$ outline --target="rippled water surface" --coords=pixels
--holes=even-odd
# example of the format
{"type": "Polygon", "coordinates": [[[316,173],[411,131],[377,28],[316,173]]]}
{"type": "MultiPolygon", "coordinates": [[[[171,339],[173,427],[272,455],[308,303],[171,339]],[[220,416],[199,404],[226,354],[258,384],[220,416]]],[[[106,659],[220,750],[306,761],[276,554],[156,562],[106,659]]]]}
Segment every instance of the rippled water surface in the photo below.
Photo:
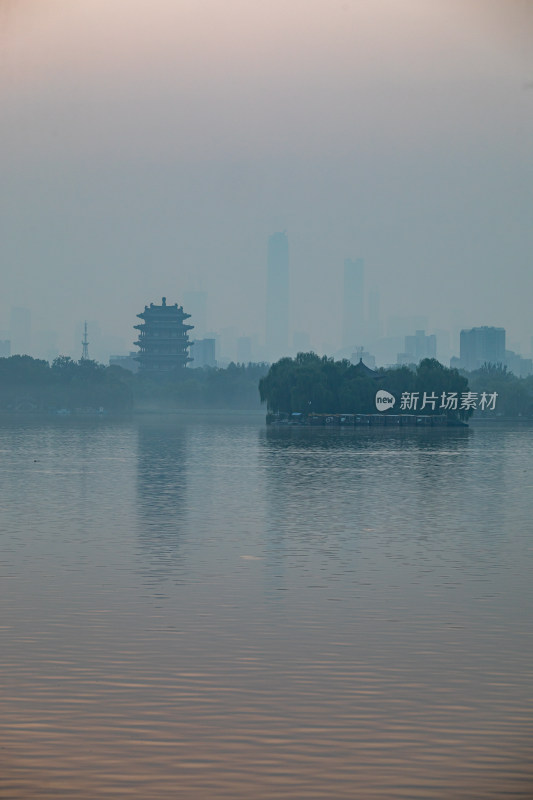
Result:
{"type": "Polygon", "coordinates": [[[266,430],[261,417],[179,417],[126,420],[16,420],[0,422],[0,597],[1,603],[0,794],[2,798],[305,798],[531,798],[533,794],[533,664],[532,605],[533,430],[527,427],[432,431],[266,430]]]}

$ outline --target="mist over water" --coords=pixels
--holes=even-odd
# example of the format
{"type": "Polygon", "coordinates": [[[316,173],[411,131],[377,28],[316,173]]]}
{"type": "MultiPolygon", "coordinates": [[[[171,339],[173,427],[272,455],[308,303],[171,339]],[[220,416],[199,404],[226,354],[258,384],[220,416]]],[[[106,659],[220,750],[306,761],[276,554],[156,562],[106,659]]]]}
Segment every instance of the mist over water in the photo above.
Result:
{"type": "Polygon", "coordinates": [[[531,538],[532,432],[526,427],[415,430],[265,429],[261,417],[176,415],[132,420],[2,420],[0,427],[2,639],[0,733],[2,760],[0,795],[12,798],[45,797],[374,798],[530,798],[533,782],[530,754],[532,735],[531,538]]]}

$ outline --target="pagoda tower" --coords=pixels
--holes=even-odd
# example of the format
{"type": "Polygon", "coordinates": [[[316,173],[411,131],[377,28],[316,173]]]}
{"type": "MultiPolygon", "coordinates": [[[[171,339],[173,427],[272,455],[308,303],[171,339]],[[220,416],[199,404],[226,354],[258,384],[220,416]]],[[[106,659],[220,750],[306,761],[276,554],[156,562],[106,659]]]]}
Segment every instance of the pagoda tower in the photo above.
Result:
{"type": "Polygon", "coordinates": [[[188,331],[194,327],[183,322],[191,316],[184,312],[183,308],[176,303],[168,307],[164,296],[160,306],[152,304],[145,307],[143,312],[137,315],[143,322],[134,326],[139,332],[137,340],[134,344],[140,348],[136,358],[140,365],[139,369],[141,373],[153,377],[168,376],[181,373],[191,359],[188,354],[189,343],[188,331]]]}

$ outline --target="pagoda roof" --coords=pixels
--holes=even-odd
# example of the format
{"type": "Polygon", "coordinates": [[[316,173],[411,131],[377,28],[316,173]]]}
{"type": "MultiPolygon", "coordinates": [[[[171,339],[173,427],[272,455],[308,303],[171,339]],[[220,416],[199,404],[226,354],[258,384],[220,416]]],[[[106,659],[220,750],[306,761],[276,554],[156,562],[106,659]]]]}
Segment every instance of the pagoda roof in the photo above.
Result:
{"type": "Polygon", "coordinates": [[[369,377],[377,379],[381,377],[380,373],[372,369],[363,363],[362,357],[359,361],[355,366],[353,370],[357,377],[369,377]]]}
{"type": "Polygon", "coordinates": [[[177,315],[185,319],[190,317],[191,315],[183,311],[183,306],[179,306],[177,302],[172,305],[167,305],[166,301],[166,297],[162,297],[162,305],[157,305],[151,302],[149,306],[145,305],[144,311],[138,314],[137,317],[143,319],[147,317],[157,317],[163,314],[177,315]]]}

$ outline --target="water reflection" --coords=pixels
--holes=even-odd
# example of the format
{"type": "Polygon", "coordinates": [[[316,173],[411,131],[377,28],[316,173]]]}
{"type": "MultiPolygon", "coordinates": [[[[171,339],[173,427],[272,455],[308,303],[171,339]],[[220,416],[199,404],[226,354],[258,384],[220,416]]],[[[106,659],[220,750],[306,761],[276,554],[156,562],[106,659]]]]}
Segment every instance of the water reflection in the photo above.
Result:
{"type": "Polygon", "coordinates": [[[475,433],[471,427],[431,428],[387,427],[383,428],[363,427],[336,427],[330,428],[319,426],[315,427],[299,426],[267,426],[259,431],[259,438],[279,447],[319,447],[323,449],[335,450],[347,447],[362,449],[373,447],[387,448],[392,447],[413,447],[421,449],[441,449],[449,445],[454,446],[459,442],[466,442],[475,433]]]}
{"type": "Polygon", "coordinates": [[[264,475],[267,531],[267,570],[279,583],[278,588],[285,588],[288,573],[293,586],[296,579],[304,588],[327,589],[331,599],[354,601],[357,596],[379,593],[381,598],[394,593],[397,577],[391,570],[401,569],[408,583],[415,584],[425,580],[428,561],[441,551],[455,559],[455,538],[462,529],[462,515],[469,500],[463,491],[471,453],[472,431],[466,429],[409,431],[335,430],[288,428],[259,431],[259,456],[264,475]]]}
{"type": "Polygon", "coordinates": [[[256,423],[172,419],[134,420],[124,428],[21,430],[9,437],[0,429],[2,579],[0,597],[3,613],[0,712],[0,795],[20,800],[42,797],[215,798],[238,800],[392,798],[530,798],[533,779],[530,754],[533,731],[531,609],[533,436],[512,432],[395,432],[265,431],[256,423]]]}
{"type": "Polygon", "coordinates": [[[173,422],[164,417],[141,419],[137,432],[137,501],[141,563],[141,571],[152,579],[161,580],[169,576],[178,567],[183,570],[183,547],[185,532],[187,528],[187,489],[188,453],[187,428],[177,421],[173,422]]]}
{"type": "Polygon", "coordinates": [[[335,530],[336,519],[340,531],[345,530],[347,518],[354,532],[394,526],[395,514],[417,504],[420,520],[432,517],[432,502],[441,502],[448,483],[460,480],[468,461],[471,432],[467,429],[418,431],[318,430],[302,428],[262,430],[259,434],[260,451],[265,472],[266,490],[269,506],[269,516],[275,523],[272,529],[283,530],[290,522],[292,509],[297,508],[300,522],[302,509],[310,511],[315,528],[317,512],[322,515],[324,531],[335,530]]]}

